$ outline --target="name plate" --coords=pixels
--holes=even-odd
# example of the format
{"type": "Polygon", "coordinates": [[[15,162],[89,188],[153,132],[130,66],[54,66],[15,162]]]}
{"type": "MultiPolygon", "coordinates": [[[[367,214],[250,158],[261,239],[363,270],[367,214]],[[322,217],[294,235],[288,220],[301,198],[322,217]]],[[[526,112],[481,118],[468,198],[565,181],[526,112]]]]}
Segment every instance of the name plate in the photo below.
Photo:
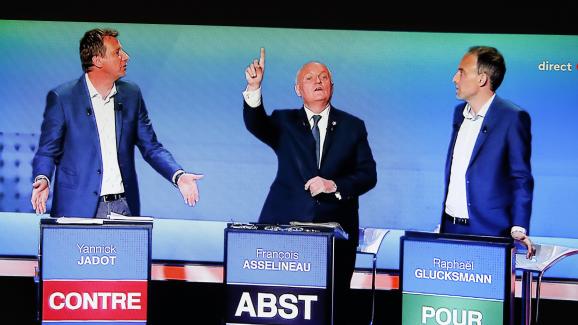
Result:
{"type": "Polygon", "coordinates": [[[413,237],[410,235],[402,237],[402,324],[466,324],[471,325],[494,324],[510,324],[513,287],[512,276],[512,245],[508,243],[477,240],[452,239],[440,237],[436,238],[413,237]]]}
{"type": "Polygon", "coordinates": [[[42,309],[41,314],[42,324],[94,324],[146,324],[147,316],[148,286],[150,263],[150,233],[153,225],[143,226],[62,225],[43,225],[41,229],[41,273],[42,309]]]}
{"type": "Polygon", "coordinates": [[[332,298],[330,282],[332,262],[331,255],[333,236],[321,233],[275,232],[226,229],[226,270],[227,297],[226,320],[228,324],[329,324],[332,298]]]}

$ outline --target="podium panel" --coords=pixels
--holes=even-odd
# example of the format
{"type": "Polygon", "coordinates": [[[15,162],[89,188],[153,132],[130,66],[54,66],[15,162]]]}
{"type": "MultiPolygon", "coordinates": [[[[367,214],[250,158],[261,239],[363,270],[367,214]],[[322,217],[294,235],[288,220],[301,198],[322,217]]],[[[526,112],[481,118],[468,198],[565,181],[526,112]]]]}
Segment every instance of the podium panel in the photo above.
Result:
{"type": "Polygon", "coordinates": [[[321,325],[332,324],[332,304],[333,234],[319,231],[313,232],[295,231],[293,227],[283,228],[275,226],[269,230],[255,226],[243,229],[229,227],[225,231],[225,277],[227,298],[225,315],[227,324],[286,324],[321,325]]]}
{"type": "Polygon", "coordinates": [[[494,325],[505,324],[512,324],[512,314],[514,287],[513,256],[514,245],[510,240],[501,238],[433,234],[427,233],[407,232],[401,239],[401,255],[402,324],[452,324],[475,325],[490,324],[494,325]]]}
{"type": "Polygon", "coordinates": [[[101,324],[147,324],[148,283],[150,275],[151,237],[152,223],[118,223],[99,220],[102,224],[59,224],[53,219],[44,219],[41,224],[39,261],[40,261],[41,318],[42,324],[101,324]]]}

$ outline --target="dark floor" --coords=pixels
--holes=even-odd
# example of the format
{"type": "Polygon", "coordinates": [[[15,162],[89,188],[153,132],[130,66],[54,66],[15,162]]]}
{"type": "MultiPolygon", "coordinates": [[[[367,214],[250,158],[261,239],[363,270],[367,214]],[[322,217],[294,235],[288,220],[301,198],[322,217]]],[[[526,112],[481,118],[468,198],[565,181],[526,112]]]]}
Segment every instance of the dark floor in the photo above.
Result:
{"type": "MultiPolygon", "coordinates": [[[[222,325],[222,310],[224,306],[224,288],[222,284],[208,283],[191,283],[179,281],[151,281],[150,288],[149,325],[172,324],[176,320],[181,320],[188,324],[222,325]]],[[[36,287],[32,278],[24,277],[0,277],[0,324],[5,324],[8,319],[12,320],[9,324],[39,324],[35,321],[36,315],[36,287]]],[[[401,324],[401,295],[399,291],[386,291],[378,290],[376,297],[376,311],[374,324],[401,324]]],[[[540,325],[548,324],[573,323],[578,305],[578,301],[559,301],[542,299],[540,307],[540,325]],[[566,320],[561,322],[556,320],[566,320]]],[[[370,290],[353,290],[351,309],[352,320],[350,325],[363,324],[369,324],[371,300],[370,290]]],[[[515,317],[515,324],[520,324],[519,317],[520,300],[516,298],[515,317]]]]}

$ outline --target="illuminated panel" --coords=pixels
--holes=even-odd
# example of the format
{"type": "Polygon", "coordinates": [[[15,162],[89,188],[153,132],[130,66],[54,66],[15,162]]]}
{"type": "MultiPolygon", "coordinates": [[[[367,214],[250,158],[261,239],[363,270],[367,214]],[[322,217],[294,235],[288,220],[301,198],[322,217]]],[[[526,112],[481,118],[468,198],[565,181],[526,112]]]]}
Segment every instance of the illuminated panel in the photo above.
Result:
{"type": "Polygon", "coordinates": [[[146,324],[147,316],[148,286],[150,258],[149,241],[151,226],[114,226],[42,225],[41,269],[42,289],[42,324],[84,324],[88,321],[92,324],[146,324]]]}
{"type": "Polygon", "coordinates": [[[238,231],[227,229],[226,268],[227,298],[226,319],[229,324],[328,324],[330,318],[331,288],[328,282],[331,262],[329,251],[332,237],[326,234],[282,233],[258,231],[238,231]]]}

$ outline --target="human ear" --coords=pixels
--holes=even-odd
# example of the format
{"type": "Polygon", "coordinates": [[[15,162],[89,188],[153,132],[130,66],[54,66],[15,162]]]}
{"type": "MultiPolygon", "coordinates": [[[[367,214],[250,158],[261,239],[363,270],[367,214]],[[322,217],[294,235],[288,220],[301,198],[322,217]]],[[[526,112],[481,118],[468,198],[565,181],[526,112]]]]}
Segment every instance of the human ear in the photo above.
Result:
{"type": "Polygon", "coordinates": [[[299,88],[299,84],[295,84],[294,88],[296,93],[298,97],[302,97],[301,92],[299,88]]]}
{"type": "Polygon", "coordinates": [[[489,82],[488,77],[486,73],[481,73],[479,76],[479,84],[480,86],[484,86],[489,82]]]}
{"type": "Polygon", "coordinates": [[[102,58],[98,55],[96,55],[92,57],[92,62],[94,67],[101,68],[102,66],[102,58]]]}

